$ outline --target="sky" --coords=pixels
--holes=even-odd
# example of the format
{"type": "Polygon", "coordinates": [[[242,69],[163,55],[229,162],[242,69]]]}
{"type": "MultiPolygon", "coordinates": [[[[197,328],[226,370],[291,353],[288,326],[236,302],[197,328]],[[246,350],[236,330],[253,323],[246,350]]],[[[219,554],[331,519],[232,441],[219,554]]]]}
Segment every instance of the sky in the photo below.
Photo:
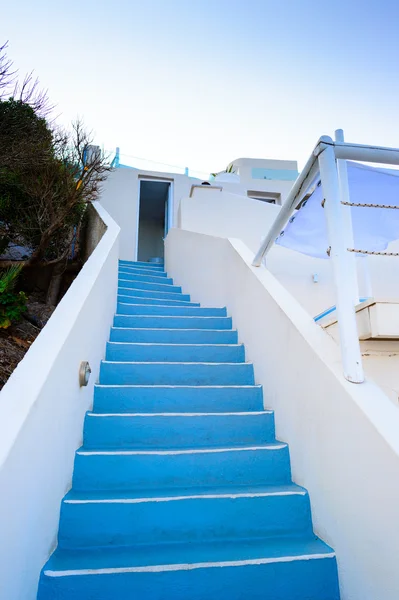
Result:
{"type": "Polygon", "coordinates": [[[321,134],[333,136],[336,128],[343,128],[346,141],[398,147],[399,143],[399,2],[395,0],[124,0],[85,0],[20,0],[3,6],[0,27],[0,42],[9,40],[8,54],[21,74],[33,70],[55,105],[59,123],[66,125],[80,116],[94,134],[95,142],[111,152],[119,145],[122,156],[139,157],[204,172],[219,171],[235,158],[246,157],[297,160],[301,170],[321,134]]]}

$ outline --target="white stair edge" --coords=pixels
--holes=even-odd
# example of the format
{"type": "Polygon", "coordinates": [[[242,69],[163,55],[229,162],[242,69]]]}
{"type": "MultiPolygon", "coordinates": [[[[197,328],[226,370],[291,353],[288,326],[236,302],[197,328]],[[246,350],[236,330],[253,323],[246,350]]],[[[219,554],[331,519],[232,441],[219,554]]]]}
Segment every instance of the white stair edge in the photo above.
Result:
{"type": "Polygon", "coordinates": [[[130,498],[115,498],[93,499],[67,499],[63,501],[66,504],[135,504],[155,502],[168,502],[190,500],[228,499],[249,498],[258,498],[280,496],[306,496],[308,492],[300,490],[295,491],[282,491],[260,492],[227,493],[215,494],[196,494],[184,496],[152,497],[130,498]]]}
{"type": "Polygon", "coordinates": [[[98,413],[90,412],[86,413],[87,418],[88,417],[100,418],[105,417],[154,417],[195,417],[218,416],[246,416],[253,415],[257,416],[267,414],[273,414],[272,410],[266,411],[262,411],[228,412],[217,412],[211,413],[207,412],[201,413],[140,413],[98,413]]]}
{"type": "Polygon", "coordinates": [[[79,450],[75,453],[80,456],[129,456],[154,455],[166,456],[198,454],[216,454],[230,452],[275,451],[287,448],[287,444],[278,442],[274,444],[266,444],[259,446],[251,446],[220,448],[197,448],[173,450],[128,450],[122,451],[116,450],[79,450]]]}
{"type": "Polygon", "coordinates": [[[336,558],[335,552],[323,553],[289,556],[260,558],[244,560],[179,564],[160,565],[125,567],[106,568],[98,569],[87,569],[59,571],[48,570],[44,571],[45,576],[54,577],[88,575],[94,575],[124,573],[158,572],[188,570],[204,568],[239,567],[253,565],[260,565],[274,563],[301,561],[319,559],[336,558]]]}

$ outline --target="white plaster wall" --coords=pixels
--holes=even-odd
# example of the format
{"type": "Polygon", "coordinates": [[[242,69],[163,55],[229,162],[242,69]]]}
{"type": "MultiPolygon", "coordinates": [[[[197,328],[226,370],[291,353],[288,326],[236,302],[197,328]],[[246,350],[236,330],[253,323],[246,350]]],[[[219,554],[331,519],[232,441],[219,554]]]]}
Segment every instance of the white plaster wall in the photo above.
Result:
{"type": "MultiPolygon", "coordinates": [[[[139,204],[138,200],[139,190],[139,180],[148,178],[157,180],[170,181],[173,185],[174,225],[177,226],[179,208],[181,199],[189,196],[192,185],[198,185],[202,181],[179,174],[144,171],[128,168],[119,168],[112,171],[102,187],[100,202],[121,228],[120,239],[120,258],[126,260],[135,260],[137,227],[139,204]]],[[[222,182],[223,190],[229,192],[243,196],[245,201],[251,202],[251,198],[247,200],[247,190],[263,191],[280,194],[283,202],[292,186],[292,182],[264,180],[251,180],[239,183],[222,182]]],[[[275,161],[267,161],[274,164],[275,161]]],[[[208,219],[213,218],[210,214],[208,219]]],[[[199,194],[196,188],[195,193],[199,194]]]]}
{"type": "Polygon", "coordinates": [[[121,230],[120,235],[120,259],[127,260],[135,260],[137,227],[139,208],[139,178],[145,179],[149,178],[171,182],[173,186],[174,223],[177,223],[177,218],[180,199],[184,196],[188,196],[192,185],[198,184],[198,180],[177,174],[150,172],[127,168],[119,168],[112,171],[103,185],[100,198],[100,202],[119,226],[121,230]]]}
{"type": "MultiPolygon", "coordinates": [[[[247,190],[270,192],[280,194],[282,203],[284,201],[292,187],[294,181],[263,179],[252,179],[252,172],[253,168],[257,168],[294,171],[294,175],[298,175],[298,166],[296,161],[265,159],[241,158],[233,160],[229,165],[234,165],[234,172],[237,173],[239,184],[227,184],[223,186],[224,191],[229,191],[233,193],[247,195],[247,190]]],[[[225,175],[221,173],[222,177],[225,175]]]]}
{"type": "Polygon", "coordinates": [[[399,496],[399,411],[371,380],[356,386],[343,379],[338,348],[334,341],[320,328],[270,272],[263,267],[257,269],[250,266],[253,255],[240,240],[228,240],[176,229],[169,232],[166,242],[166,266],[175,283],[191,294],[193,300],[208,306],[226,306],[239,333],[239,338],[246,346],[247,359],[254,362],[256,381],[264,386],[265,406],[275,409],[277,436],[290,444],[293,478],[310,491],[315,532],[336,549],[339,567],[342,600],[397,600],[399,591],[399,570],[396,565],[399,554],[398,516],[399,496]]]}
{"type": "MultiPolygon", "coordinates": [[[[183,198],[180,203],[179,226],[183,229],[225,238],[232,237],[240,239],[255,253],[258,249],[263,238],[271,227],[281,207],[224,191],[212,190],[204,188],[195,188],[192,198],[183,198]]],[[[294,252],[282,247],[274,246],[267,258],[268,268],[313,317],[335,303],[330,264],[328,260],[316,259],[294,252]],[[313,282],[313,273],[318,274],[318,283],[313,282]]]]}
{"type": "Polygon", "coordinates": [[[120,258],[127,260],[133,260],[136,247],[137,224],[139,203],[138,202],[138,181],[137,170],[120,168],[111,172],[103,184],[100,197],[101,204],[120,228],[119,244],[120,258]]]}
{"type": "MultiPolygon", "coordinates": [[[[180,205],[178,225],[183,229],[225,238],[234,237],[242,240],[254,253],[258,250],[261,241],[271,226],[281,208],[267,203],[249,199],[242,195],[211,189],[204,188],[195,188],[192,198],[182,198],[180,205]]],[[[268,268],[273,274],[313,317],[335,304],[335,295],[330,260],[317,259],[295,252],[283,247],[274,245],[267,257],[268,268]],[[319,278],[316,284],[313,279],[314,273],[319,278]]],[[[369,256],[368,261],[374,297],[381,299],[388,298],[399,298],[399,258],[369,256]]],[[[359,267],[358,273],[360,296],[365,296],[365,285],[363,275],[363,269],[359,267]]],[[[389,245],[388,251],[399,252],[399,241],[389,245]]]]}
{"type": "Polygon", "coordinates": [[[106,232],[46,325],[4,387],[0,395],[0,594],[1,600],[35,600],[40,571],[56,543],[61,499],[71,485],[75,449],[81,446],[84,414],[92,405],[93,387],[98,376],[100,361],[103,357],[115,308],[117,284],[118,239],[119,229],[102,207],[97,205],[98,212],[107,226],[106,232]],[[93,371],[88,386],[80,389],[78,379],[79,364],[88,359],[93,371]]]}

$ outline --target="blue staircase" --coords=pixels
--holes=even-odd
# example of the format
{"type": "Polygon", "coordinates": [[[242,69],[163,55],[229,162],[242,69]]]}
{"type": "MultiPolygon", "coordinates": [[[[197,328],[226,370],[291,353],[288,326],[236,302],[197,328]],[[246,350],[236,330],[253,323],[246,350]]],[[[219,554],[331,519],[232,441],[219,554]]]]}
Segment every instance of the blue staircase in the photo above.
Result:
{"type": "Polygon", "coordinates": [[[291,481],[288,445],[275,439],[273,412],[263,410],[261,387],[255,384],[252,364],[245,361],[244,349],[224,308],[202,308],[168,278],[162,266],[121,260],[119,267],[119,291],[117,312],[95,390],[93,412],[87,413],[84,428],[84,444],[76,453],[72,488],[62,501],[58,546],[41,573],[38,600],[277,600],[339,600],[335,553],[313,534],[308,493],[291,481]]]}

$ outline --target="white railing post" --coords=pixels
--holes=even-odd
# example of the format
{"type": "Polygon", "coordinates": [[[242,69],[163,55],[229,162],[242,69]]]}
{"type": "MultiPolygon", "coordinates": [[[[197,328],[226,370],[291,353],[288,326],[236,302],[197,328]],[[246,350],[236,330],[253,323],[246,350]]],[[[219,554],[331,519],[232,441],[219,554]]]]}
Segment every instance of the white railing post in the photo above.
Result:
{"type": "Polygon", "coordinates": [[[353,301],[353,270],[348,270],[347,257],[346,233],[343,223],[343,217],[337,168],[334,149],[332,146],[326,146],[318,156],[322,186],[325,200],[324,205],[329,242],[331,249],[331,258],[335,285],[337,313],[342,359],[344,375],[347,380],[354,383],[362,383],[364,379],[356,320],[356,316],[353,301]]]}
{"type": "MultiPolygon", "coordinates": [[[[347,165],[345,160],[341,159],[336,159],[341,198],[341,201],[350,202],[350,198],[348,178],[347,165]]],[[[359,290],[357,277],[356,254],[348,252],[346,257],[347,269],[351,271],[350,280],[352,284],[352,296],[354,305],[359,304],[359,290]]],[[[354,238],[352,221],[351,206],[341,205],[343,219],[345,243],[347,248],[354,248],[354,238]]],[[[344,142],[344,133],[342,129],[335,130],[335,140],[338,142],[344,142]]]]}

